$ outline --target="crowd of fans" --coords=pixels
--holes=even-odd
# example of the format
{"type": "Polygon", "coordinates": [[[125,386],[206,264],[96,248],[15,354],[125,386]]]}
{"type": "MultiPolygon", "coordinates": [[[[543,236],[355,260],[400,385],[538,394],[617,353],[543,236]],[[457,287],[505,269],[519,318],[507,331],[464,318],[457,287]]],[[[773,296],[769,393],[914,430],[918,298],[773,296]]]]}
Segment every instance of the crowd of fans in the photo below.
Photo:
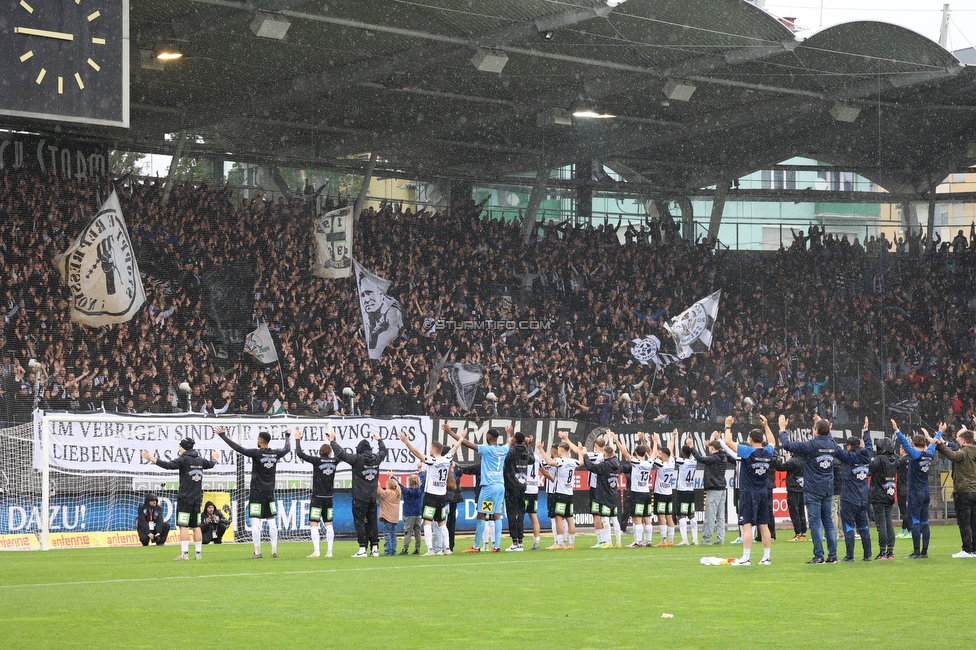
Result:
{"type": "Polygon", "coordinates": [[[366,267],[393,281],[390,292],[405,308],[406,328],[378,362],[368,361],[354,279],[325,281],[311,276],[312,208],[306,200],[237,200],[231,187],[177,183],[164,207],[162,181],[128,178],[86,183],[7,170],[0,176],[0,268],[2,272],[2,417],[7,423],[27,421],[36,402],[44,410],[143,412],[266,413],[278,404],[292,414],[428,414],[477,417],[568,417],[606,423],[713,419],[783,413],[806,422],[815,413],[842,423],[881,413],[882,402],[915,405],[923,421],[958,420],[976,411],[974,387],[976,336],[976,233],[934,246],[874,239],[863,246],[814,227],[774,254],[723,250],[712,242],[681,240],[669,216],[621,231],[610,225],[539,224],[526,244],[519,224],[485,219],[471,200],[444,213],[415,213],[394,204],[363,211],[355,232],[355,257],[366,267]],[[53,262],[97,211],[112,186],[117,189],[143,275],[147,302],[128,324],[90,329],[70,322],[68,296],[53,262]],[[244,330],[267,321],[276,342],[281,365],[263,366],[242,353],[239,339],[228,346],[226,315],[214,314],[204,278],[209,271],[234,264],[253,270],[253,310],[244,330]],[[656,371],[631,357],[631,340],[654,333],[669,345],[661,324],[717,288],[723,290],[712,350],[656,371]],[[447,379],[439,379],[432,399],[423,397],[431,365],[451,346],[451,360],[479,364],[487,371],[471,412],[462,412],[447,379]],[[437,321],[532,321],[532,329],[457,329],[435,326],[437,321]]]}

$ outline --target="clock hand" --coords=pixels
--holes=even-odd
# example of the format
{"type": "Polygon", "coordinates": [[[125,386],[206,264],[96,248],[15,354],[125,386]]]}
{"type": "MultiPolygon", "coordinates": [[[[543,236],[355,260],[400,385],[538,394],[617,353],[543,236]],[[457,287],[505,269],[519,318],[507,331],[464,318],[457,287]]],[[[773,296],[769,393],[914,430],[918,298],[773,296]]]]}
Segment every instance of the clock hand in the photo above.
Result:
{"type": "Polygon", "coordinates": [[[74,36],[68,33],[58,32],[22,27],[15,27],[13,32],[27,35],[31,35],[49,38],[69,41],[73,41],[74,36]]]}

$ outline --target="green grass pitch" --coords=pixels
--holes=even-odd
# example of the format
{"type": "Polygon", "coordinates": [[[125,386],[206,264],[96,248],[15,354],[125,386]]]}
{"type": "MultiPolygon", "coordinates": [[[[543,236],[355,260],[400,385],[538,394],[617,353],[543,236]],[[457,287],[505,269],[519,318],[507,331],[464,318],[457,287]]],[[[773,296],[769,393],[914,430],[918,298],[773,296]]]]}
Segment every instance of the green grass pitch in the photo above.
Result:
{"type": "MultiPolygon", "coordinates": [[[[0,553],[0,648],[17,648],[427,648],[738,648],[976,648],[976,624],[972,615],[976,590],[976,561],[949,558],[960,547],[957,527],[934,527],[928,560],[906,560],[911,540],[897,540],[897,561],[810,566],[811,543],[788,543],[786,530],[773,545],[771,567],[703,567],[698,561],[703,555],[738,556],[740,546],[591,550],[593,536],[579,536],[576,550],[425,557],[416,556],[351,559],[355,543],[338,542],[333,559],[307,560],[311,543],[281,543],[278,559],[271,560],[266,542],[264,560],[249,560],[250,543],[206,547],[203,562],[173,562],[179,548],[163,547],[11,553],[0,553]]],[[[459,539],[458,550],[468,547],[469,539],[459,539]]]]}

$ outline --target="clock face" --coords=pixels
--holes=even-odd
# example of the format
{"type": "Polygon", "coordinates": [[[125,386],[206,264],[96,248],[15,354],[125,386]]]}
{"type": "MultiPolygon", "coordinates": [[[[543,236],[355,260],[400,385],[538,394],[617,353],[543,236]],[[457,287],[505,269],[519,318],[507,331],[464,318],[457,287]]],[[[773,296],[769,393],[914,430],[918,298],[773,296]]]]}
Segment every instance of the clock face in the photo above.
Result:
{"type": "Polygon", "coordinates": [[[0,113],[49,119],[128,126],[128,0],[0,0],[0,113]]]}

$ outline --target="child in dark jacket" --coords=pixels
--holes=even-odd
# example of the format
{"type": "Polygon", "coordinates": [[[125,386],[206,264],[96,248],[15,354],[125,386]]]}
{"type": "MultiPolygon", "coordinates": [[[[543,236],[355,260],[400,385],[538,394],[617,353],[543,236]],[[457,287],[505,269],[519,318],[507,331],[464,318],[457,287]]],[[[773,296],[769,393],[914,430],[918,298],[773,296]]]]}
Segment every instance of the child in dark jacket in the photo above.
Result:
{"type": "Polygon", "coordinates": [[[422,507],[424,491],[420,478],[416,475],[410,475],[407,480],[407,486],[402,489],[403,502],[404,534],[403,545],[400,555],[404,555],[408,553],[411,536],[415,541],[414,554],[419,554],[421,536],[422,514],[422,507]]]}

